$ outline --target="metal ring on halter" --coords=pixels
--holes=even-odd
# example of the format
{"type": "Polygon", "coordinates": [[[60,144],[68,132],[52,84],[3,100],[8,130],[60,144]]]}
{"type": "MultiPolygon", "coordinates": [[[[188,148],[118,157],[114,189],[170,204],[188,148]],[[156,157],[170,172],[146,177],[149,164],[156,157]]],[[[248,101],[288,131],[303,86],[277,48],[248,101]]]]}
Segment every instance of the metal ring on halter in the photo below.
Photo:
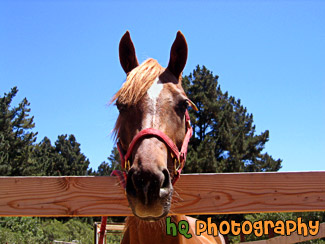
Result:
{"type": "Polygon", "coordinates": [[[125,167],[126,171],[129,171],[131,167],[130,164],[130,160],[127,160],[126,163],[125,167]]]}
{"type": "Polygon", "coordinates": [[[174,160],[174,174],[177,175],[178,173],[178,171],[181,165],[180,161],[176,158],[174,160]]]}
{"type": "Polygon", "coordinates": [[[173,162],[174,170],[174,175],[177,175],[177,172],[180,167],[181,163],[180,165],[180,162],[177,157],[175,157],[173,153],[170,153],[172,159],[174,159],[174,164],[173,162]]]}

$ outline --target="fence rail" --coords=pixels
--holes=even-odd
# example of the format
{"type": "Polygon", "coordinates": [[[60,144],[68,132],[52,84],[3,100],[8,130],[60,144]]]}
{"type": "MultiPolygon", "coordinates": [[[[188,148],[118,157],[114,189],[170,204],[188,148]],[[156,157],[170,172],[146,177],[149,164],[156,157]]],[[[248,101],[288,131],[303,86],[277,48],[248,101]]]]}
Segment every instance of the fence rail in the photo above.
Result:
{"type": "MultiPolygon", "coordinates": [[[[240,173],[218,174],[198,174],[182,175],[176,185],[173,200],[173,206],[171,212],[175,214],[223,214],[269,212],[325,211],[325,172],[278,172],[274,173],[240,173]]],[[[131,214],[124,191],[119,185],[116,177],[103,177],[0,177],[0,216],[127,216],[131,214]]]]}

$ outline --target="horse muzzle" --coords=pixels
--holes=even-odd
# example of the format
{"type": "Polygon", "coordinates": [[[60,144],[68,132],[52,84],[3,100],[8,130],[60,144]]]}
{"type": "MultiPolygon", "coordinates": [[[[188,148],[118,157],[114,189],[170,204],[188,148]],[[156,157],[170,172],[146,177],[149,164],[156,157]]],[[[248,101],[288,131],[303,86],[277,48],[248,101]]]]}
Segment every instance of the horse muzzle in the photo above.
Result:
{"type": "Polygon", "coordinates": [[[144,220],[153,221],[157,220],[167,215],[170,209],[173,190],[173,187],[171,183],[170,175],[167,169],[160,170],[159,171],[157,167],[155,170],[149,170],[137,167],[132,167],[128,173],[127,179],[126,190],[127,196],[129,203],[134,215],[144,220]]]}

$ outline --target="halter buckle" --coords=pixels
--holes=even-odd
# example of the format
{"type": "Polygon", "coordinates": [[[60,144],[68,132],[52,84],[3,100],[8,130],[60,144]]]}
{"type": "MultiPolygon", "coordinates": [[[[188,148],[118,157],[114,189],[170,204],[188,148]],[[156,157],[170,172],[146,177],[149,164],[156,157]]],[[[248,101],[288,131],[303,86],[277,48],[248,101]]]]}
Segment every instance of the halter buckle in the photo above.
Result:
{"type": "Polygon", "coordinates": [[[125,167],[126,171],[129,171],[131,167],[130,164],[130,160],[127,160],[125,163],[125,167]]]}
{"type": "Polygon", "coordinates": [[[176,158],[174,158],[174,175],[177,175],[178,173],[178,171],[181,165],[180,161],[176,158]]]}

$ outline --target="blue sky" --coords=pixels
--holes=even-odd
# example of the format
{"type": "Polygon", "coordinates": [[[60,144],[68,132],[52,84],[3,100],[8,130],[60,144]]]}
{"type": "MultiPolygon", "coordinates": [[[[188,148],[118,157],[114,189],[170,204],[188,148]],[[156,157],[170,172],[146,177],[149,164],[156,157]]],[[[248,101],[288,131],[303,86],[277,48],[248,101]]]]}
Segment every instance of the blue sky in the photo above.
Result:
{"type": "Polygon", "coordinates": [[[117,115],[115,107],[106,104],[123,83],[125,76],[118,59],[118,43],[125,31],[129,29],[140,62],[150,57],[157,59],[163,67],[168,64],[170,48],[178,30],[182,31],[187,40],[189,48],[189,56],[184,75],[188,75],[198,65],[204,65],[216,75],[220,76],[219,80],[222,90],[242,100],[242,104],[254,115],[254,120],[258,134],[266,129],[270,130],[270,140],[266,145],[265,151],[272,155],[275,159],[283,158],[283,167],[280,171],[301,171],[324,170],[325,134],[325,46],[325,1],[167,1],[163,2],[149,1],[7,1],[0,0],[0,88],[1,96],[13,86],[18,86],[19,92],[16,103],[26,96],[31,104],[31,115],[35,116],[36,128],[39,142],[44,136],[49,137],[53,144],[59,134],[74,134],[81,145],[82,152],[90,159],[92,168],[97,169],[98,165],[109,156],[114,143],[111,134],[117,115]]]}

